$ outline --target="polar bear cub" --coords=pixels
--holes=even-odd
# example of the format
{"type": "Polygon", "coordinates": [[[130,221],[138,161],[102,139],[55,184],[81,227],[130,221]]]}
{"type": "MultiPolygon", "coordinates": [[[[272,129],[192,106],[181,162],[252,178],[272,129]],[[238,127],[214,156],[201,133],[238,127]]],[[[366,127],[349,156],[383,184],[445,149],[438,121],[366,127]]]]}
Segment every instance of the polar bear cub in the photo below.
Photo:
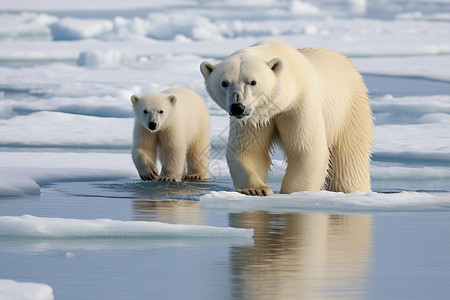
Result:
{"type": "Polygon", "coordinates": [[[208,178],[209,151],[210,147],[209,128],[209,118],[208,111],[201,97],[191,90],[183,88],[172,88],[159,93],[154,93],[143,96],[131,95],[135,118],[133,137],[132,157],[141,179],[147,181],[158,179],[160,181],[179,181],[183,178],[189,180],[200,180],[208,178]],[[156,166],[157,157],[159,157],[162,167],[160,175],[156,166]]]}
{"type": "Polygon", "coordinates": [[[343,55],[331,50],[316,48],[307,48],[297,49],[285,42],[275,39],[262,41],[250,47],[236,51],[217,65],[211,62],[202,62],[200,69],[205,79],[206,89],[213,100],[230,115],[230,131],[226,156],[233,182],[237,191],[250,195],[268,195],[273,193],[271,188],[267,185],[268,173],[271,162],[269,153],[272,146],[279,145],[284,150],[287,166],[281,186],[280,193],[290,193],[300,191],[325,189],[339,192],[370,191],[370,176],[369,172],[372,143],[373,125],[371,110],[366,87],[360,74],[350,61],[343,55]]]}

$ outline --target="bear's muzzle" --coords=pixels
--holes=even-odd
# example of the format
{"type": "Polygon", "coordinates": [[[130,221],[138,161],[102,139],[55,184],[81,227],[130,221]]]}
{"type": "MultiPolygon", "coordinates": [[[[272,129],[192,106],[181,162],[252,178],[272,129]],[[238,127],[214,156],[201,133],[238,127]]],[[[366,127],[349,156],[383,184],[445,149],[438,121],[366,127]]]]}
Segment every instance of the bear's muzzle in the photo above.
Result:
{"type": "Polygon", "coordinates": [[[148,124],[148,128],[152,131],[156,130],[158,126],[159,125],[155,122],[149,122],[148,124]]]}
{"type": "Polygon", "coordinates": [[[244,112],[246,107],[243,104],[239,103],[233,103],[230,107],[229,112],[231,116],[238,117],[238,118],[243,117],[244,112]]]}

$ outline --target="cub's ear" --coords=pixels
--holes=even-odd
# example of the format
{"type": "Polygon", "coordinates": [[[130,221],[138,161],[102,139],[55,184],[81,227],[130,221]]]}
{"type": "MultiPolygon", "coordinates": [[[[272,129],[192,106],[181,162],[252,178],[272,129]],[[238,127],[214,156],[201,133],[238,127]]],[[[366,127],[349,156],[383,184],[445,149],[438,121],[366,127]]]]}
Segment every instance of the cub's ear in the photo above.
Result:
{"type": "Polygon", "coordinates": [[[277,75],[281,74],[282,71],[284,67],[284,63],[282,59],[277,57],[274,58],[267,62],[268,67],[277,75]]]}
{"type": "Polygon", "coordinates": [[[171,104],[174,105],[176,103],[177,99],[174,95],[170,95],[169,97],[168,95],[168,98],[171,104]]]}
{"type": "Polygon", "coordinates": [[[200,68],[201,72],[206,80],[207,80],[212,72],[213,72],[216,67],[217,66],[213,63],[206,61],[205,61],[201,63],[200,68]]]}
{"type": "Polygon", "coordinates": [[[132,104],[136,104],[138,101],[139,99],[140,101],[141,97],[137,95],[133,95],[132,94],[131,99],[132,104]]]}

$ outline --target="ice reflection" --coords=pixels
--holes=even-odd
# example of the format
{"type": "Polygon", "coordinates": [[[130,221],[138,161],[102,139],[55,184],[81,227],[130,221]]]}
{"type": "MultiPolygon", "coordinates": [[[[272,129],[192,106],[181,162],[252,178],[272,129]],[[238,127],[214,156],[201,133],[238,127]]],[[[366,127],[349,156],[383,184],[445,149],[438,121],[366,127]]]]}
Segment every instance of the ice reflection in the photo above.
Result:
{"type": "Polygon", "coordinates": [[[231,272],[234,297],[238,299],[318,299],[332,296],[344,297],[345,299],[360,298],[365,291],[371,262],[372,234],[372,217],[364,215],[291,214],[272,214],[265,212],[230,213],[229,222],[232,227],[255,228],[254,247],[236,247],[231,249],[231,272]]]}

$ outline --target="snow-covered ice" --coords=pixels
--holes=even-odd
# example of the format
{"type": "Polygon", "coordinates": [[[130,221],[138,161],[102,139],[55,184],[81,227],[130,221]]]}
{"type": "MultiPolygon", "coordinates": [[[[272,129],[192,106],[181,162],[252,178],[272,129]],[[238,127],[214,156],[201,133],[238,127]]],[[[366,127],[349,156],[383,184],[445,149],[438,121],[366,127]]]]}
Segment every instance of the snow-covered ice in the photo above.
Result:
{"type": "Polygon", "coordinates": [[[255,197],[244,195],[234,192],[223,192],[214,192],[200,197],[201,208],[208,209],[214,209],[230,211],[234,212],[266,210],[274,212],[284,212],[305,211],[312,212],[317,211],[331,213],[367,213],[390,212],[437,211],[442,210],[446,211],[450,209],[450,199],[447,193],[439,193],[431,194],[427,193],[409,192],[391,193],[387,194],[381,193],[366,193],[356,192],[348,194],[324,191],[314,192],[299,192],[286,195],[276,195],[265,197],[255,197]]]}
{"type": "Polygon", "coordinates": [[[415,77],[448,82],[450,81],[449,62],[448,55],[440,56],[424,56],[420,55],[414,56],[414,53],[413,56],[402,57],[381,57],[359,58],[355,58],[353,61],[360,71],[364,73],[377,74],[393,76],[415,77]]]}
{"type": "Polygon", "coordinates": [[[170,224],[158,222],[134,221],[125,221],[106,219],[89,220],[58,218],[45,218],[28,215],[21,216],[0,216],[0,238],[51,238],[59,239],[94,238],[174,238],[178,239],[207,238],[234,238],[251,239],[253,235],[253,229],[230,228],[223,228],[211,226],[170,224]]]}
{"type": "Polygon", "coordinates": [[[13,280],[5,279],[0,279],[0,299],[5,300],[54,300],[53,289],[49,285],[40,283],[22,282],[18,282],[13,280]]]}
{"type": "Polygon", "coordinates": [[[66,152],[0,152],[0,159],[2,162],[0,181],[0,190],[3,197],[11,196],[38,195],[41,187],[54,182],[71,181],[108,180],[137,176],[129,154],[113,153],[80,153],[68,151],[66,152]]]}

